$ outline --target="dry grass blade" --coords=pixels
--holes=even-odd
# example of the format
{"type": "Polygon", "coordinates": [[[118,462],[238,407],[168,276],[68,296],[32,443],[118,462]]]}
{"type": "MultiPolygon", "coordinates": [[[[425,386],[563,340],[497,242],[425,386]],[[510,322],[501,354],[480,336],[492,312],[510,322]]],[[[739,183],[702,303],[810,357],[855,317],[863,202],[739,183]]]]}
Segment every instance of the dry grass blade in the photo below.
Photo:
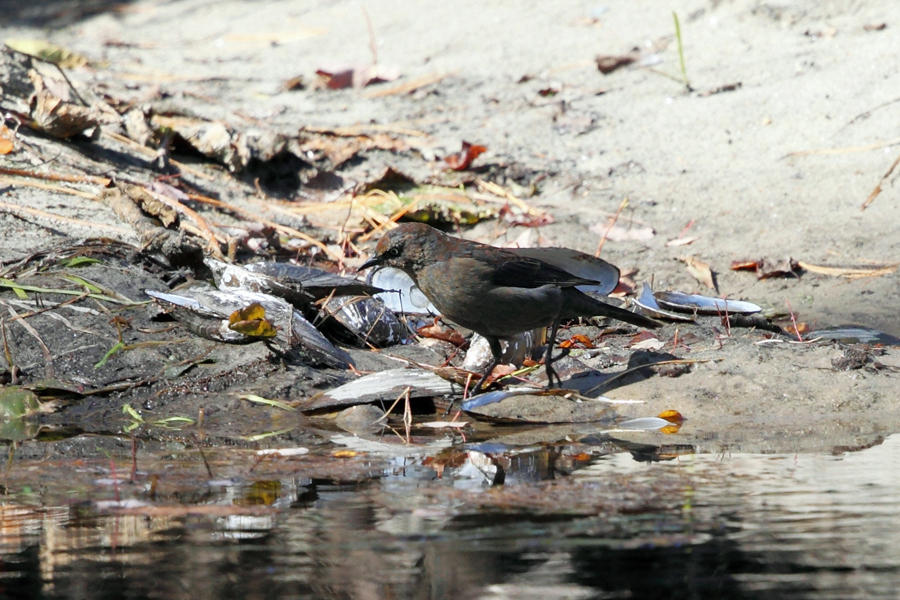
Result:
{"type": "Polygon", "coordinates": [[[884,265],[874,265],[870,267],[835,267],[831,266],[810,264],[803,261],[798,261],[798,265],[805,270],[811,272],[819,274],[852,279],[881,276],[892,273],[897,270],[900,263],[895,263],[884,265]]]}
{"type": "Polygon", "coordinates": [[[881,178],[878,183],[861,206],[861,210],[865,210],[882,191],[882,184],[888,179],[900,162],[900,155],[899,154],[889,168],[881,178]]]}

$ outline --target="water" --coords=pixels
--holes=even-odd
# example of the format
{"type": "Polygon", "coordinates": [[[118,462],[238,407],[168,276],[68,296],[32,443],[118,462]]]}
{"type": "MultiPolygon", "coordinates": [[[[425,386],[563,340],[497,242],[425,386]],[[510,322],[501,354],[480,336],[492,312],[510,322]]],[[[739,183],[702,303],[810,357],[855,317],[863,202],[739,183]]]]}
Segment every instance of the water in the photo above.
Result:
{"type": "Polygon", "coordinates": [[[900,583],[900,436],[894,435],[870,448],[838,454],[737,454],[665,455],[663,462],[638,462],[628,451],[588,456],[537,448],[490,462],[481,455],[433,455],[427,464],[416,454],[375,459],[356,472],[340,465],[365,463],[368,459],[321,459],[313,469],[303,458],[260,463],[246,454],[211,456],[212,479],[194,455],[144,458],[132,484],[125,463],[113,474],[102,462],[22,462],[8,472],[0,510],[0,598],[506,598],[856,598],[895,597],[900,583]],[[69,466],[61,486],[59,467],[69,466]],[[497,486],[499,463],[504,483],[497,486]]]}

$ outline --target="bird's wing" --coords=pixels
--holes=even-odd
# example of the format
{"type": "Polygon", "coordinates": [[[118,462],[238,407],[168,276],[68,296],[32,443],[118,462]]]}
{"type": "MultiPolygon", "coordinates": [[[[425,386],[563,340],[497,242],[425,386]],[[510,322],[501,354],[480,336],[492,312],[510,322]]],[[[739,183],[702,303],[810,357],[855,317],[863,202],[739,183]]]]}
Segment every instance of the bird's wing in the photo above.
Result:
{"type": "Polygon", "coordinates": [[[594,281],[579,277],[539,260],[509,253],[504,256],[505,261],[496,261],[492,279],[493,283],[499,286],[529,288],[534,288],[550,284],[566,287],[594,284],[594,281]]]}
{"type": "Polygon", "coordinates": [[[519,256],[538,260],[567,273],[574,277],[590,281],[590,290],[602,294],[609,294],[617,287],[619,279],[619,269],[613,265],[595,256],[567,248],[553,247],[549,248],[520,248],[508,249],[508,251],[519,256]]]}

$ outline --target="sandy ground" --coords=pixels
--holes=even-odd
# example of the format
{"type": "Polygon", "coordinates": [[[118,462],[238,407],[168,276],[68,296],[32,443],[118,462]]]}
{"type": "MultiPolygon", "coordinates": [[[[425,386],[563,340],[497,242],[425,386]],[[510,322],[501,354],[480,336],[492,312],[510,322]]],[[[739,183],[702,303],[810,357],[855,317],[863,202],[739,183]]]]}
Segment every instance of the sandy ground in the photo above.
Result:
{"type": "MultiPolygon", "coordinates": [[[[896,53],[900,5],[847,0],[791,6],[753,0],[660,2],[552,2],[521,9],[517,4],[366,2],[303,3],[190,0],[167,2],[145,0],[129,3],[84,3],[98,8],[93,15],[63,8],[74,3],[0,3],[8,15],[0,29],[3,38],[43,37],[103,64],[76,78],[80,85],[140,104],[189,106],[195,114],[248,127],[255,123],[291,136],[302,126],[329,127],[373,124],[422,131],[418,153],[372,153],[339,169],[345,185],[366,181],[387,165],[422,171],[423,158],[455,151],[463,139],[489,147],[478,163],[492,165],[501,184],[536,190],[528,202],[551,213],[556,222],[535,230],[484,223],[465,235],[497,244],[523,238],[533,244],[562,245],[594,252],[607,219],[628,199],[617,224],[626,228],[652,227],[651,239],[606,241],[602,256],[659,288],[712,294],[691,276],[678,258],[691,255],[709,263],[718,276],[719,293],[784,311],[790,306],[812,329],[856,322],[900,337],[898,273],[852,280],[809,272],[799,279],[766,279],[728,269],[733,260],[793,258],[831,267],[900,262],[900,211],[896,172],[882,183],[883,190],[865,211],[860,207],[900,153],[895,124],[900,120],[900,56],[896,53]],[[372,59],[366,13],[376,42],[378,64],[402,75],[394,84],[434,75],[441,79],[408,94],[370,95],[378,89],[284,91],[282,82],[298,75],[311,84],[317,68],[368,64],[372,59]],[[634,53],[638,62],[605,75],[596,70],[595,56],[634,53]],[[679,14],[690,93],[681,81],[672,10],[679,14]],[[689,246],[669,246],[669,239],[697,237],[689,246]]],[[[844,350],[832,345],[756,345],[760,338],[739,333],[719,348],[709,328],[697,330],[707,354],[720,359],[679,378],[656,378],[617,390],[619,396],[647,399],[655,409],[676,408],[691,419],[684,432],[707,447],[809,449],[861,444],[900,429],[895,370],[834,371],[830,362],[844,350]]],[[[0,256],[10,259],[62,240],[91,236],[95,231],[0,211],[0,256]]],[[[122,227],[113,213],[90,199],[20,187],[3,180],[1,201],[122,227]]],[[[0,165],[36,169],[53,167],[26,152],[0,158],[0,165]]],[[[213,192],[230,201],[253,194],[253,185],[239,179],[213,192]]],[[[97,162],[93,174],[105,174],[102,156],[92,155],[85,141],[57,145],[59,153],[78,152],[97,162]]],[[[895,347],[877,360],[897,367],[900,357],[895,347]]],[[[103,233],[135,244],[134,235],[103,233]]]]}

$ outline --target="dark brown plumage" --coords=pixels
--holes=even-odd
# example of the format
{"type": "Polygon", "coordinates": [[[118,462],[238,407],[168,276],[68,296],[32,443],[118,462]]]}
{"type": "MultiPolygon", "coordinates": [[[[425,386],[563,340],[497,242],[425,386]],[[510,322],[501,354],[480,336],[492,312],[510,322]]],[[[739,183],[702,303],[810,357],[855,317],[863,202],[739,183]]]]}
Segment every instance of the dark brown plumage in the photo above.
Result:
{"type": "Polygon", "coordinates": [[[644,327],[658,327],[659,323],[641,315],[599,301],[578,290],[575,286],[597,285],[598,281],[577,276],[551,263],[563,264],[584,259],[608,272],[603,275],[618,280],[618,270],[612,265],[572,250],[551,248],[503,249],[449,236],[425,224],[405,223],[384,235],[376,246],[376,254],[361,267],[391,266],[402,270],[412,277],[421,291],[446,318],[480,334],[488,340],[494,360],[474,389],[478,390],[501,358],[500,340],[530,329],[547,326],[551,328],[545,363],[550,386],[559,379],[552,367],[551,353],[560,320],[582,316],[603,315],[644,327]],[[560,255],[568,259],[560,263],[560,255]]]}

